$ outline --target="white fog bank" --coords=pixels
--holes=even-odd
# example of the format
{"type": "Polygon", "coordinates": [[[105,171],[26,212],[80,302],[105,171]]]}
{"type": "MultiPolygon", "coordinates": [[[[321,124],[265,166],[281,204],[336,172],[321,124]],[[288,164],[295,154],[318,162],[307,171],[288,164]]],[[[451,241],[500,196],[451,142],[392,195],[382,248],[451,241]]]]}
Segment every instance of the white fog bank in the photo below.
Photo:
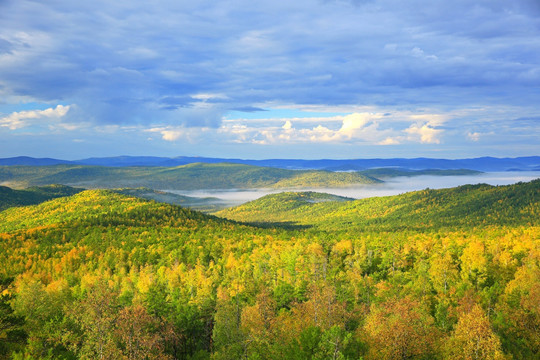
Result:
{"type": "Polygon", "coordinates": [[[270,194],[291,191],[312,191],[321,192],[358,199],[372,197],[396,195],[412,191],[422,190],[427,188],[434,189],[448,188],[468,184],[486,183],[492,185],[507,185],[519,182],[527,182],[540,177],[540,172],[493,172],[474,175],[450,176],[427,176],[399,177],[384,179],[385,183],[379,184],[358,185],[346,187],[322,188],[270,189],[197,190],[193,191],[171,190],[164,190],[172,193],[196,197],[214,197],[219,199],[231,206],[235,206],[261,197],[270,194]]]}

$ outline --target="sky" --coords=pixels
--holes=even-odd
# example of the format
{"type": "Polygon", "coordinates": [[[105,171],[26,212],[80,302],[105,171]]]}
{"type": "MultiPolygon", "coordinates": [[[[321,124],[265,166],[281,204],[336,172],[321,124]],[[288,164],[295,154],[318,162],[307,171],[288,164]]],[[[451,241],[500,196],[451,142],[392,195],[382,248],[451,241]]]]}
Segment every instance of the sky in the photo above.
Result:
{"type": "Polygon", "coordinates": [[[61,0],[0,0],[0,157],[24,156],[61,158],[69,160],[117,155],[190,156],[255,159],[278,158],[381,158],[404,157],[466,158],[484,156],[507,157],[540,155],[540,0],[261,0],[195,1],[173,0],[103,0],[83,1],[61,0]]]}

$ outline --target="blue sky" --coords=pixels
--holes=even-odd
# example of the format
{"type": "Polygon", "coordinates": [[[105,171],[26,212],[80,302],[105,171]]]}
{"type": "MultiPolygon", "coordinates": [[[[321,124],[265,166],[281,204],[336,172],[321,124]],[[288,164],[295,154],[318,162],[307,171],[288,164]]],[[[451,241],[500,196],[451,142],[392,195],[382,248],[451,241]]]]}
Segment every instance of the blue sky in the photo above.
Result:
{"type": "Polygon", "coordinates": [[[406,0],[329,0],[137,1],[0,0],[0,158],[21,155],[75,159],[96,156],[137,155],[272,158],[468,157],[540,155],[540,2],[536,0],[406,0]]]}

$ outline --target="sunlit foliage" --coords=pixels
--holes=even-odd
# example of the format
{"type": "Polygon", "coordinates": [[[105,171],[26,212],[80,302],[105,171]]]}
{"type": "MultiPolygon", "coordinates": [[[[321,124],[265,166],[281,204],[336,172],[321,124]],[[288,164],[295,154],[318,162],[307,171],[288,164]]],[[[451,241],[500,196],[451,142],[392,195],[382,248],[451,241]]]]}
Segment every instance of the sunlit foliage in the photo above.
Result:
{"type": "Polygon", "coordinates": [[[238,223],[177,207],[100,190],[86,191],[33,206],[6,209],[0,217],[0,359],[419,359],[536,359],[540,354],[540,267],[540,181],[503,187],[471,186],[445,190],[427,190],[394,197],[340,202],[316,195],[288,194],[271,197],[229,212],[266,225],[262,227],[238,223]],[[249,218],[250,206],[256,216],[249,218]]]}

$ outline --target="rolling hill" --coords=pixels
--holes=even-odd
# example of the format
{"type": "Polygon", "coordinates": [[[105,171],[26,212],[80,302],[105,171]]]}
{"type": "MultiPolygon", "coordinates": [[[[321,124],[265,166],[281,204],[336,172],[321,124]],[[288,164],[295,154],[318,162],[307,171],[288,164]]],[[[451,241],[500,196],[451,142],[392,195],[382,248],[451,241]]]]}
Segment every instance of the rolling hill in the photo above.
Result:
{"type": "Polygon", "coordinates": [[[247,225],[172,205],[146,200],[107,190],[89,190],[34,205],[0,210],[0,359],[91,359],[95,358],[202,359],[208,360],[249,358],[282,359],[330,358],[378,360],[382,354],[407,354],[404,358],[441,359],[474,358],[481,348],[481,359],[537,359],[540,352],[538,337],[540,281],[540,203],[540,180],[508,186],[478,185],[439,190],[427,190],[391,197],[355,200],[317,193],[285,193],[272,195],[222,213],[239,220],[272,223],[292,221],[301,227],[247,225]]]}
{"type": "Polygon", "coordinates": [[[113,189],[112,191],[122,194],[155,201],[165,203],[183,206],[195,210],[206,212],[214,212],[222,209],[226,207],[226,203],[217,198],[211,197],[195,197],[180,195],[168,192],[155,190],[147,188],[124,188],[120,189],[113,189]]]}
{"type": "Polygon", "coordinates": [[[82,191],[82,189],[76,189],[68,186],[58,185],[47,185],[49,186],[32,187],[22,190],[15,190],[8,187],[0,186],[0,211],[10,207],[32,205],[36,204],[59,197],[70,196],[82,191]]]}
{"type": "Polygon", "coordinates": [[[295,187],[306,187],[341,186],[353,184],[369,184],[381,182],[380,180],[358,173],[333,172],[325,171],[305,170],[299,171],[228,163],[210,164],[196,163],[177,167],[113,167],[70,165],[38,166],[0,166],[0,182],[13,187],[25,187],[35,185],[62,184],[90,188],[102,188],[143,187],[166,190],[223,189],[248,188],[295,187]]]}
{"type": "Polygon", "coordinates": [[[500,225],[511,223],[538,225],[540,220],[537,212],[540,207],[540,179],[531,182],[505,186],[492,186],[485,184],[460,186],[456,188],[418,191],[396,196],[363,199],[346,202],[314,202],[304,201],[301,193],[284,193],[269,195],[242,205],[217,212],[218,216],[238,221],[254,223],[287,223],[306,226],[311,226],[338,231],[377,229],[391,230],[451,226],[466,226],[471,227],[487,225],[500,225]]]}
{"type": "Polygon", "coordinates": [[[374,168],[360,171],[362,174],[380,179],[399,177],[429,176],[456,176],[473,175],[477,175],[482,173],[481,171],[465,169],[434,169],[416,170],[412,170],[404,168],[374,168]]]}
{"type": "Polygon", "coordinates": [[[85,159],[70,161],[46,158],[39,159],[21,156],[17,157],[0,159],[0,165],[51,165],[64,164],[118,167],[129,166],[173,167],[195,163],[230,163],[287,169],[356,171],[377,168],[399,168],[409,170],[444,169],[454,170],[463,169],[469,169],[479,171],[537,171],[540,167],[540,156],[509,158],[484,157],[467,159],[400,158],[380,159],[324,159],[315,160],[295,159],[267,159],[263,160],[231,159],[181,156],[177,157],[123,156],[85,159]]]}
{"type": "Polygon", "coordinates": [[[77,227],[106,226],[135,225],[142,223],[146,226],[160,224],[160,220],[167,218],[178,226],[179,223],[190,222],[199,225],[206,221],[222,222],[198,212],[167,204],[150,201],[131,196],[127,196],[110,190],[86,190],[71,196],[58,198],[32,206],[13,208],[9,208],[0,213],[0,232],[8,232],[15,230],[63,226],[69,228],[77,227]]]}

